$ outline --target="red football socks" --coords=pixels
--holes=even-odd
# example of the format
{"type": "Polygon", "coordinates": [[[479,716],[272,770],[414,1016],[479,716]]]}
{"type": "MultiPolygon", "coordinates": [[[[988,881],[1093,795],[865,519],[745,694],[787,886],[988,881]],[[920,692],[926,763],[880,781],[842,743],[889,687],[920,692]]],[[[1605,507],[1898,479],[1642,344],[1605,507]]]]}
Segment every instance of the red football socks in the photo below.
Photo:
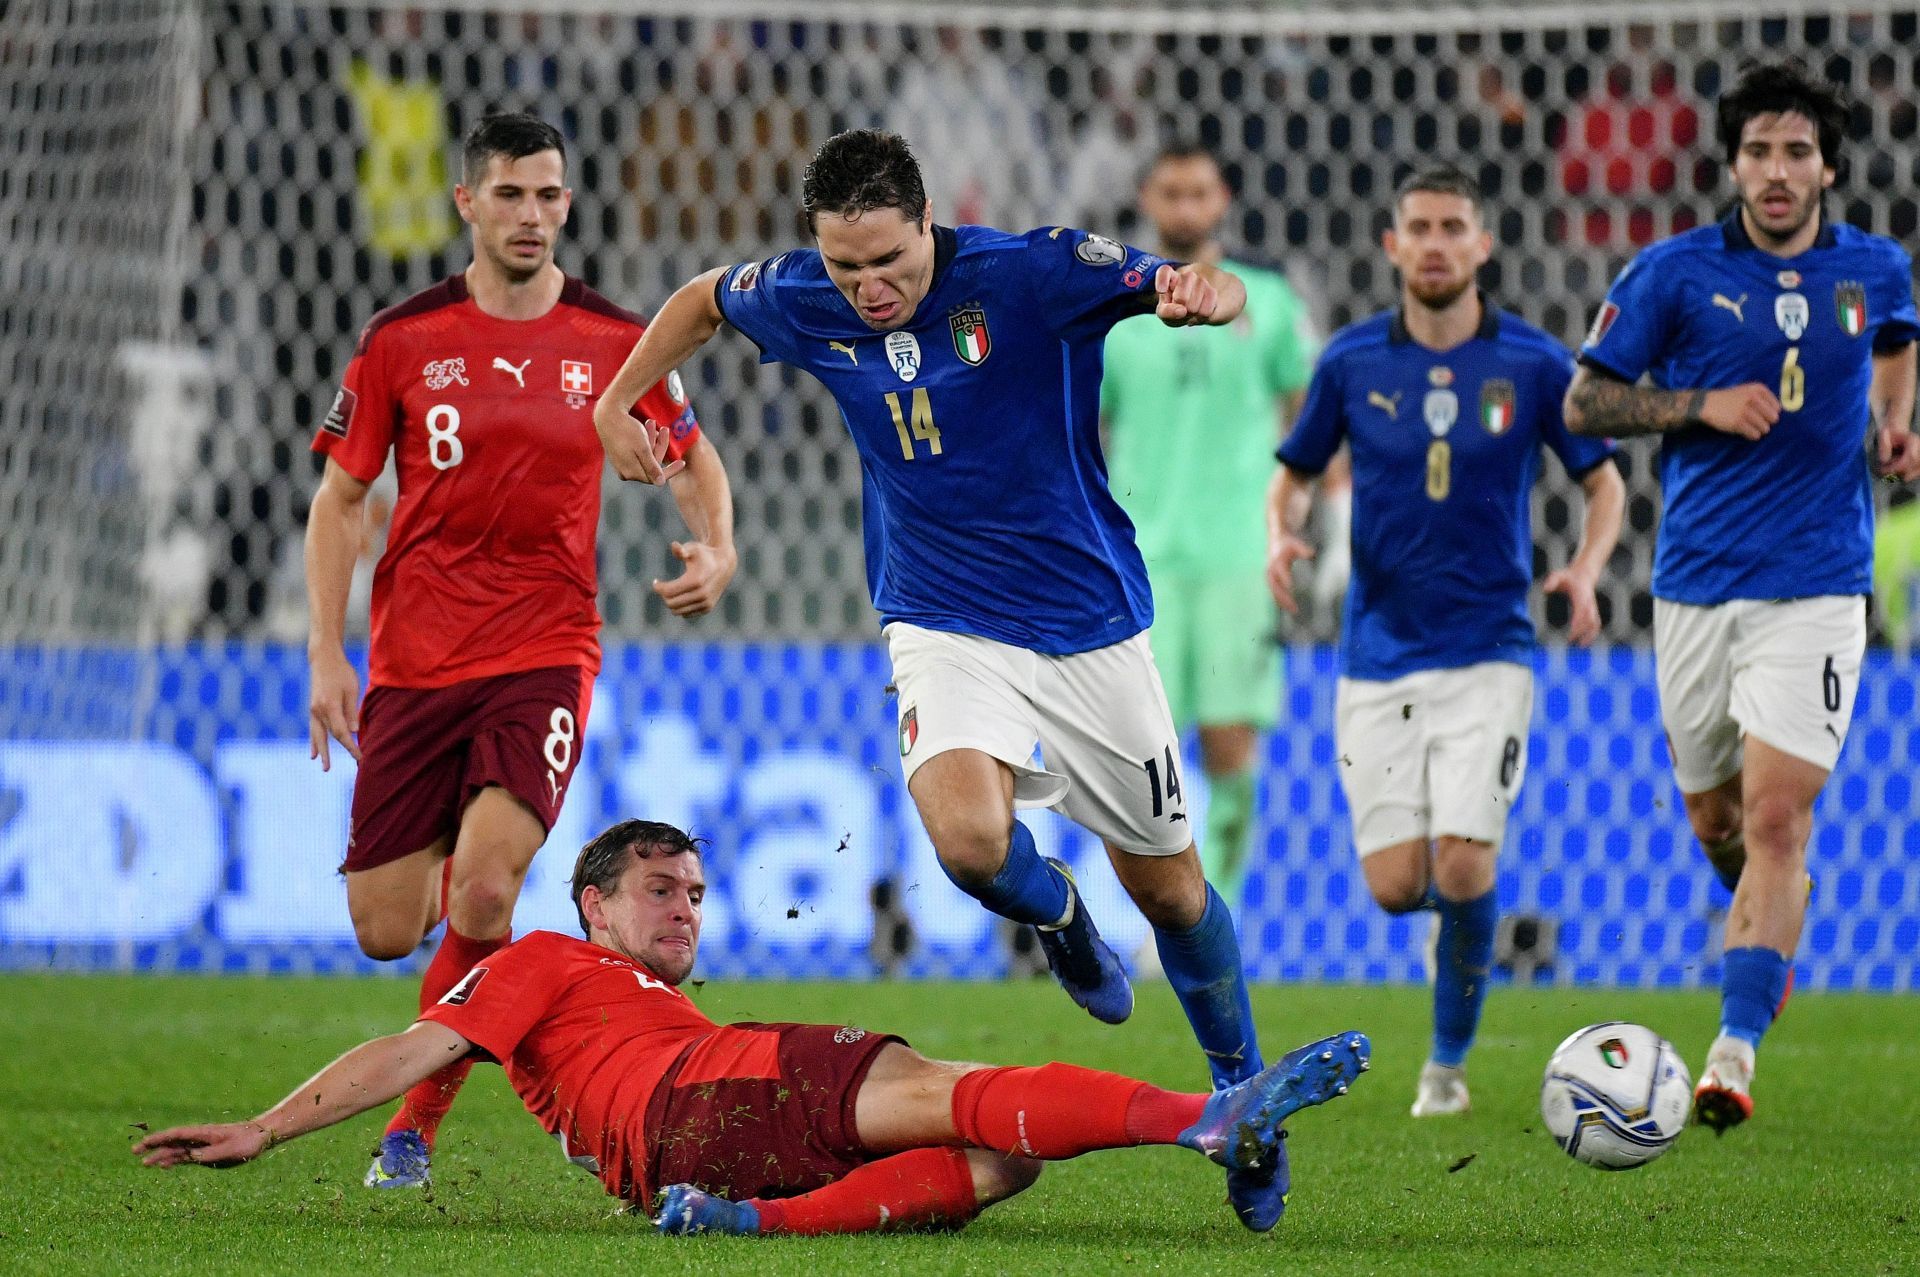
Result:
{"type": "MultiPolygon", "coordinates": [[[[471,1069],[473,1061],[464,1058],[446,1066],[414,1086],[403,1097],[400,1106],[386,1128],[388,1133],[409,1130],[418,1131],[430,1149],[435,1141],[437,1131],[471,1069]]],[[[476,965],[511,941],[511,934],[488,939],[474,939],[457,933],[449,922],[441,943],[422,978],[420,1005],[422,1011],[438,1002],[476,965]]]]}
{"type": "Polygon", "coordinates": [[[759,1212],[762,1232],[813,1235],[962,1225],[980,1211],[965,1149],[925,1148],[892,1155],[864,1165],[829,1185],[791,1198],[755,1200],[751,1203],[759,1212]]]}
{"type": "Polygon", "coordinates": [[[1208,1096],[1169,1092],[1134,1079],[1059,1062],[1037,1067],[979,1069],[962,1076],[954,1088],[952,1118],[961,1137],[975,1147],[1046,1160],[1061,1160],[1099,1149],[1174,1143],[1179,1133],[1197,1121],[1208,1096]]]}

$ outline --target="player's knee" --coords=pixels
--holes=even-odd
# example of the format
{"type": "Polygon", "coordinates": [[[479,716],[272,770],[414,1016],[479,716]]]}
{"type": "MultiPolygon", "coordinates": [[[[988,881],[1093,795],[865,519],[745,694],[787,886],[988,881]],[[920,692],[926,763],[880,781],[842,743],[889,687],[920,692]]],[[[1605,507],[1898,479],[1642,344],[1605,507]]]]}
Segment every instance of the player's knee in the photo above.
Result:
{"type": "Polygon", "coordinates": [[[984,1207],[1013,1196],[1032,1186],[1041,1175],[1045,1164],[1034,1159],[1004,1155],[987,1150],[968,1151],[969,1166],[972,1176],[978,1205],[984,1207]]]}
{"type": "Polygon", "coordinates": [[[460,933],[471,936],[488,936],[496,934],[510,924],[523,876],[502,871],[481,871],[463,877],[456,866],[455,876],[450,886],[448,900],[449,917],[460,933]]]}
{"type": "Polygon", "coordinates": [[[1382,909],[1391,914],[1400,914],[1418,911],[1426,905],[1426,884],[1399,881],[1390,883],[1369,883],[1369,889],[1375,901],[1382,909]]]}
{"type": "Polygon", "coordinates": [[[1477,899],[1494,887],[1494,851],[1490,845],[1443,837],[1436,843],[1432,870],[1434,890],[1443,898],[1456,901],[1477,899]]]}
{"type": "Polygon", "coordinates": [[[1743,813],[1747,863],[1797,864],[1803,857],[1805,840],[1811,824],[1811,811],[1791,798],[1768,795],[1751,802],[1743,813]]]}
{"type": "Polygon", "coordinates": [[[1006,862],[1012,828],[995,813],[969,811],[944,814],[927,822],[929,838],[946,873],[961,884],[980,886],[992,880],[1006,862]]]}
{"type": "Polygon", "coordinates": [[[1134,902],[1148,922],[1158,930],[1186,931],[1197,925],[1205,913],[1207,906],[1207,885],[1203,876],[1193,879],[1170,876],[1161,876],[1145,882],[1134,880],[1124,883],[1134,902]]]}
{"type": "Polygon", "coordinates": [[[397,918],[384,911],[352,909],[350,915],[359,947],[366,956],[377,961],[391,961],[406,957],[416,949],[424,938],[426,929],[415,920],[397,918]]]}

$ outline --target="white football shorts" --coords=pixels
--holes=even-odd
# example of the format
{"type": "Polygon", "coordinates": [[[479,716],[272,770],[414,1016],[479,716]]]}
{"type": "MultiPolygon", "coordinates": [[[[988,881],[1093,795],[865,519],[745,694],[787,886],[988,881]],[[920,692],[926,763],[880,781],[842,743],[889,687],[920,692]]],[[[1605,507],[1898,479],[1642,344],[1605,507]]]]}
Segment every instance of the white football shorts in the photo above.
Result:
{"type": "Polygon", "coordinates": [[[1735,600],[1709,607],[1654,600],[1656,662],[1662,716],[1679,788],[1688,795],[1709,791],[1730,779],[1741,769],[1743,740],[1748,734],[1779,750],[1830,771],[1838,761],[1851,720],[1866,640],[1866,602],[1857,595],[1833,595],[1787,600],[1735,600]]]}
{"type": "Polygon", "coordinates": [[[1146,855],[1176,855],[1193,843],[1179,764],[1178,740],[1145,632],[1101,649],[1064,656],[1051,656],[988,639],[895,622],[884,628],[897,689],[902,764],[907,782],[929,758],[953,749],[973,748],[1000,760],[1014,772],[1016,808],[1051,807],[1123,851],[1146,855]]]}
{"type": "Polygon", "coordinates": [[[1336,695],[1336,763],[1351,809],[1356,851],[1363,857],[1402,843],[1452,836],[1500,846],[1509,810],[1524,777],[1533,698],[1532,669],[1506,661],[1492,661],[1459,668],[1424,670],[1390,680],[1339,679],[1336,695]]]}

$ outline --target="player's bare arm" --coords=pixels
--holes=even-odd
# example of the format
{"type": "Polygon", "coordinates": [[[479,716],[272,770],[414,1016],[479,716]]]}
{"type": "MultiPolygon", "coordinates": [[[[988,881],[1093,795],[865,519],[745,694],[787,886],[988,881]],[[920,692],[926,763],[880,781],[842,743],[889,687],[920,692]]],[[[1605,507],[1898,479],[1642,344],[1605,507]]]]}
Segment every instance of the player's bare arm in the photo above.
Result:
{"type": "Polygon", "coordinates": [[[1574,555],[1567,566],[1550,574],[1542,585],[1545,592],[1565,594],[1571,607],[1568,631],[1569,640],[1578,645],[1588,645],[1598,636],[1601,624],[1596,595],[1597,582],[1616,545],[1622,525],[1626,495],[1624,482],[1617,466],[1610,461],[1597,466],[1580,480],[1586,498],[1582,534],[1574,555]]]}
{"type": "Polygon", "coordinates": [[[272,1108],[247,1121],[176,1127],[148,1134],[134,1144],[131,1151],[149,1166],[166,1168],[189,1163],[222,1170],[246,1163],[280,1142],[336,1124],[392,1100],[445,1065],[469,1053],[472,1043],[444,1025],[422,1020],[401,1033],[370,1040],[345,1053],[272,1108]]]}
{"type": "Polygon", "coordinates": [[[1222,325],[1229,323],[1241,314],[1246,304],[1245,284],[1229,272],[1207,263],[1191,263],[1181,268],[1163,264],[1156,273],[1155,286],[1158,297],[1155,314],[1169,326],[1222,325]]]}
{"type": "Polygon", "coordinates": [[[1667,390],[1630,384],[1585,365],[1577,369],[1562,406],[1568,429],[1583,435],[1618,438],[1655,434],[1702,426],[1750,440],[1764,438],[1782,411],[1774,391],[1758,382],[1716,390],[1696,389],[1667,390]]]}
{"type": "Polygon", "coordinates": [[[724,321],[713,292],[724,267],[701,274],[675,292],[655,316],[594,408],[594,423],[608,457],[622,479],[659,485],[682,471],[684,462],[664,463],[669,436],[665,423],[641,423],[628,409],[650,387],[687,360],[718,332],[724,321]]]}
{"type": "Polygon", "coordinates": [[[686,469],[667,481],[693,539],[671,544],[672,553],[684,565],[680,575],[669,580],[653,580],[652,587],[675,615],[690,619],[711,612],[731,580],[739,564],[733,536],[733,507],[727,474],[717,451],[703,434],[685,455],[686,469]]]}
{"type": "Polygon", "coordinates": [[[324,770],[330,770],[331,743],[337,741],[356,762],[361,758],[357,743],[359,692],[358,676],[344,653],[344,628],[353,571],[365,543],[365,498],[371,485],[351,475],[335,461],[329,460],[310,508],[304,552],[310,622],[308,652],[311,677],[310,706],[310,757],[319,759],[324,770]]]}
{"type": "Polygon", "coordinates": [[[1316,550],[1299,535],[1311,511],[1313,486],[1316,478],[1282,465],[1277,468],[1270,484],[1267,514],[1268,540],[1268,584],[1277,605],[1290,614],[1298,614],[1299,607],[1293,584],[1293,566],[1298,560],[1314,558],[1316,550]]]}
{"type": "Polygon", "coordinates": [[[1876,474],[1891,481],[1912,482],[1920,478],[1920,436],[1916,436],[1913,426],[1916,384],[1916,345],[1909,344],[1896,350],[1874,356],[1869,402],[1877,435],[1873,460],[1876,474]]]}

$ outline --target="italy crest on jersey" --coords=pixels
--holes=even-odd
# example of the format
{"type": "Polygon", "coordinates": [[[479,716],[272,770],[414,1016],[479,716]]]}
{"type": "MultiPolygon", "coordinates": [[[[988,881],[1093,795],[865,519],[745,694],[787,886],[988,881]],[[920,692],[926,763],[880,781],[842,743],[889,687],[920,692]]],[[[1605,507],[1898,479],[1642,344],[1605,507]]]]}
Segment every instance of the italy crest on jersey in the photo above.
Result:
{"type": "Polygon", "coordinates": [[[1867,328],[1867,311],[1864,285],[1857,281],[1842,281],[1835,286],[1835,303],[1838,322],[1843,331],[1850,337],[1859,337],[1867,328]]]}
{"type": "Polygon", "coordinates": [[[1482,389],[1480,411],[1482,424],[1489,433],[1496,436],[1504,434],[1513,424],[1515,416],[1516,390],[1511,380],[1495,378],[1484,381],[1482,389]]]}
{"type": "Polygon", "coordinates": [[[963,362],[977,367],[990,353],[991,341],[982,306],[977,303],[971,303],[951,313],[950,324],[956,353],[963,362]]]}

